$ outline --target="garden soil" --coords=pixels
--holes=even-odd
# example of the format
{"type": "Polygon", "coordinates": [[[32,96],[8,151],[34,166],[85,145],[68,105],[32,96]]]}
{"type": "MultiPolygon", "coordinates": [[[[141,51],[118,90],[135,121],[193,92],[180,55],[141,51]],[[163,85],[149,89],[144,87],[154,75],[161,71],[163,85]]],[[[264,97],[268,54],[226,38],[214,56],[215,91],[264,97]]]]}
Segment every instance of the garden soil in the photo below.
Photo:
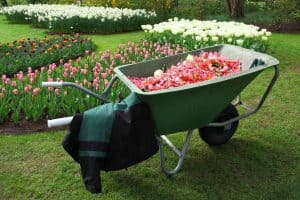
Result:
{"type": "Polygon", "coordinates": [[[54,131],[65,130],[68,128],[66,127],[52,128],[48,128],[47,125],[47,121],[45,118],[44,120],[40,120],[36,122],[24,120],[22,120],[17,124],[16,124],[12,122],[5,122],[1,124],[0,125],[0,135],[22,135],[32,133],[36,133],[48,131],[54,131]]]}

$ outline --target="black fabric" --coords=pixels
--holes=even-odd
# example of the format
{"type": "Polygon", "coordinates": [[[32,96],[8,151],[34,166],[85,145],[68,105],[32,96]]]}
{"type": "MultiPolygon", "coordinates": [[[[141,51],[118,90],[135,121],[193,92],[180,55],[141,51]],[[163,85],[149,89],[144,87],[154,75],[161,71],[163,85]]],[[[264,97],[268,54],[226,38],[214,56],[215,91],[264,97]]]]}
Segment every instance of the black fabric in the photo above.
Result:
{"type": "Polygon", "coordinates": [[[107,150],[107,146],[109,146],[105,143],[101,142],[97,142],[93,141],[93,142],[80,141],[79,144],[80,150],[83,151],[100,151],[105,152],[107,150]]]}
{"type": "Polygon", "coordinates": [[[101,179],[100,172],[100,167],[101,159],[93,157],[80,157],[80,161],[81,171],[86,190],[87,190],[92,193],[101,193],[102,191],[101,179]]]}
{"type": "Polygon", "coordinates": [[[68,152],[71,157],[77,162],[79,162],[79,141],[78,141],[80,129],[83,117],[83,115],[81,114],[76,114],[73,118],[73,119],[69,127],[68,133],[65,137],[62,143],[62,145],[66,152],[68,152]]]}
{"type": "Polygon", "coordinates": [[[83,181],[87,190],[92,193],[98,193],[102,192],[102,187],[101,183],[100,170],[110,171],[124,169],[143,161],[155,154],[158,150],[158,145],[155,138],[154,127],[154,122],[153,122],[150,110],[145,103],[138,103],[124,111],[116,110],[114,113],[114,119],[111,134],[111,138],[108,145],[100,142],[92,141],[79,141],[79,135],[83,117],[83,114],[76,114],[71,123],[69,128],[69,132],[64,139],[62,143],[64,148],[76,162],[80,163],[83,181]],[[93,157],[79,156],[79,151],[100,151],[105,149],[107,152],[107,157],[104,159],[93,157]]]}
{"type": "Polygon", "coordinates": [[[154,122],[153,122],[150,110],[146,103],[140,103],[128,108],[126,111],[117,110],[115,113],[115,116],[112,129],[111,138],[108,148],[107,156],[100,168],[106,171],[112,171],[127,168],[133,165],[143,161],[147,159],[153,155],[158,151],[158,145],[155,137],[154,128],[154,122]]]}

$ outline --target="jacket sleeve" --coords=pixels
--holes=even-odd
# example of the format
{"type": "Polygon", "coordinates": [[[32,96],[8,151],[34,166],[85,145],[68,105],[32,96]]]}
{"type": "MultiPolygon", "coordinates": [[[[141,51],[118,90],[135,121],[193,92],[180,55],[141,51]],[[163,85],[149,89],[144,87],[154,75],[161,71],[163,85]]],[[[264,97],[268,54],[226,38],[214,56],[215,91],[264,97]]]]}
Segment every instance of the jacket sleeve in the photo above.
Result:
{"type": "Polygon", "coordinates": [[[79,142],[79,137],[83,116],[82,114],[76,114],[73,118],[68,130],[68,134],[65,137],[62,143],[63,147],[68,154],[77,162],[80,164],[82,176],[83,181],[87,190],[92,193],[100,193],[102,190],[101,184],[100,169],[100,162],[101,162],[99,158],[87,156],[80,156],[80,149],[82,145],[80,141],[79,142]]]}
{"type": "Polygon", "coordinates": [[[80,157],[80,162],[81,170],[83,181],[85,185],[86,190],[87,190],[92,193],[101,193],[102,191],[101,179],[100,172],[100,164],[101,160],[99,158],[93,157],[80,157]]]}
{"type": "Polygon", "coordinates": [[[76,114],[73,118],[68,130],[68,134],[65,137],[62,142],[62,145],[66,152],[77,162],[79,162],[79,140],[78,142],[79,137],[80,129],[83,117],[82,114],[76,114]]]}

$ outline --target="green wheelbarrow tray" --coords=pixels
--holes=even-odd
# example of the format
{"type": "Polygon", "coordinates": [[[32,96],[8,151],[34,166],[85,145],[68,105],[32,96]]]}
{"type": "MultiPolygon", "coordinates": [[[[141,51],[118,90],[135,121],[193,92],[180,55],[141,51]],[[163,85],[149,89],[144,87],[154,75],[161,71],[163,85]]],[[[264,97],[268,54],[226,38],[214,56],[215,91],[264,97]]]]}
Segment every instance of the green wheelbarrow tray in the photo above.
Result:
{"type": "MultiPolygon", "coordinates": [[[[206,126],[223,126],[255,113],[261,106],[278,76],[278,60],[266,54],[260,53],[233,45],[218,45],[189,52],[141,63],[126,65],[115,68],[116,75],[131,91],[136,93],[142,101],[148,104],[152,112],[156,127],[156,131],[158,135],[165,135],[185,130],[189,130],[206,126]],[[216,51],[226,58],[233,59],[238,59],[241,63],[242,71],[233,75],[221,77],[215,79],[174,88],[148,92],[144,92],[134,85],[128,78],[128,76],[141,77],[153,76],[155,70],[170,67],[175,64],[184,59],[190,54],[196,55],[203,51],[209,52],[216,51]],[[256,109],[249,109],[249,113],[239,116],[224,123],[212,123],[219,115],[241,92],[250,82],[264,70],[274,66],[276,72],[265,94],[256,109]]],[[[250,106],[244,105],[239,98],[236,104],[241,104],[248,108],[250,106]]]]}

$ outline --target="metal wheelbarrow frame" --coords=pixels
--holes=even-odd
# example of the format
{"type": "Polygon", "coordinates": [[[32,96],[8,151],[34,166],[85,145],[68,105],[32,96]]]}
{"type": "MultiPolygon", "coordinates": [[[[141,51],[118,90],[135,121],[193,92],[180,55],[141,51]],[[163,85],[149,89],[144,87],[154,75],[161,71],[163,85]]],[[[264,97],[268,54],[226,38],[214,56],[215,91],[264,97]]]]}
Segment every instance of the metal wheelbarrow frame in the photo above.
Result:
{"type": "MultiPolygon", "coordinates": [[[[41,86],[48,87],[56,87],[69,86],[74,87],[98,99],[103,103],[112,102],[107,98],[115,81],[120,80],[133,92],[135,92],[142,100],[149,104],[150,109],[155,111],[153,113],[154,120],[157,125],[157,140],[159,145],[160,163],[162,171],[168,176],[176,174],[182,167],[191,138],[194,129],[202,127],[224,127],[224,129],[230,128],[232,124],[250,116],[256,113],[262,106],[275,83],[279,75],[278,60],[266,54],[259,53],[254,51],[231,45],[218,45],[193,51],[146,62],[135,64],[120,66],[115,69],[116,74],[110,81],[103,93],[99,95],[77,84],[69,82],[43,82],[41,86]],[[198,54],[202,51],[218,51],[227,58],[234,59],[238,59],[242,58],[242,68],[246,70],[236,74],[218,78],[212,80],[171,89],[151,92],[144,92],[137,88],[127,77],[136,75],[141,76],[147,76],[152,75],[155,70],[171,64],[175,64],[189,54],[198,54]],[[212,107],[207,114],[214,113],[206,119],[199,122],[199,126],[192,120],[188,120],[181,126],[170,127],[170,125],[164,126],[173,121],[165,121],[163,114],[162,118],[159,113],[160,109],[164,109],[167,105],[162,103],[162,105],[155,102],[151,101],[156,96],[159,98],[171,96],[177,93],[183,93],[187,91],[191,92],[191,98],[186,100],[193,104],[193,95],[196,96],[201,92],[201,88],[211,87],[218,84],[222,86],[222,84],[233,80],[235,84],[239,81],[244,82],[238,88],[239,90],[237,96],[233,91],[222,105],[214,104],[216,108],[212,107]],[[274,74],[260,100],[258,104],[254,108],[246,104],[241,98],[240,92],[261,72],[270,67],[274,67],[274,74]],[[248,111],[241,115],[232,118],[222,122],[213,122],[217,115],[232,101],[235,96],[236,98],[233,104],[235,106],[241,106],[248,111]],[[179,150],[168,138],[165,134],[182,131],[188,129],[182,150],[179,150]],[[175,153],[178,158],[177,164],[172,170],[167,169],[165,161],[166,159],[163,147],[164,143],[175,153]]],[[[71,122],[72,117],[51,120],[48,120],[48,127],[66,125],[71,122]]],[[[195,109],[203,109],[200,102],[200,107],[195,109]]],[[[183,94],[180,100],[185,100],[183,94]]],[[[228,85],[223,86],[228,87],[228,85]]]]}

